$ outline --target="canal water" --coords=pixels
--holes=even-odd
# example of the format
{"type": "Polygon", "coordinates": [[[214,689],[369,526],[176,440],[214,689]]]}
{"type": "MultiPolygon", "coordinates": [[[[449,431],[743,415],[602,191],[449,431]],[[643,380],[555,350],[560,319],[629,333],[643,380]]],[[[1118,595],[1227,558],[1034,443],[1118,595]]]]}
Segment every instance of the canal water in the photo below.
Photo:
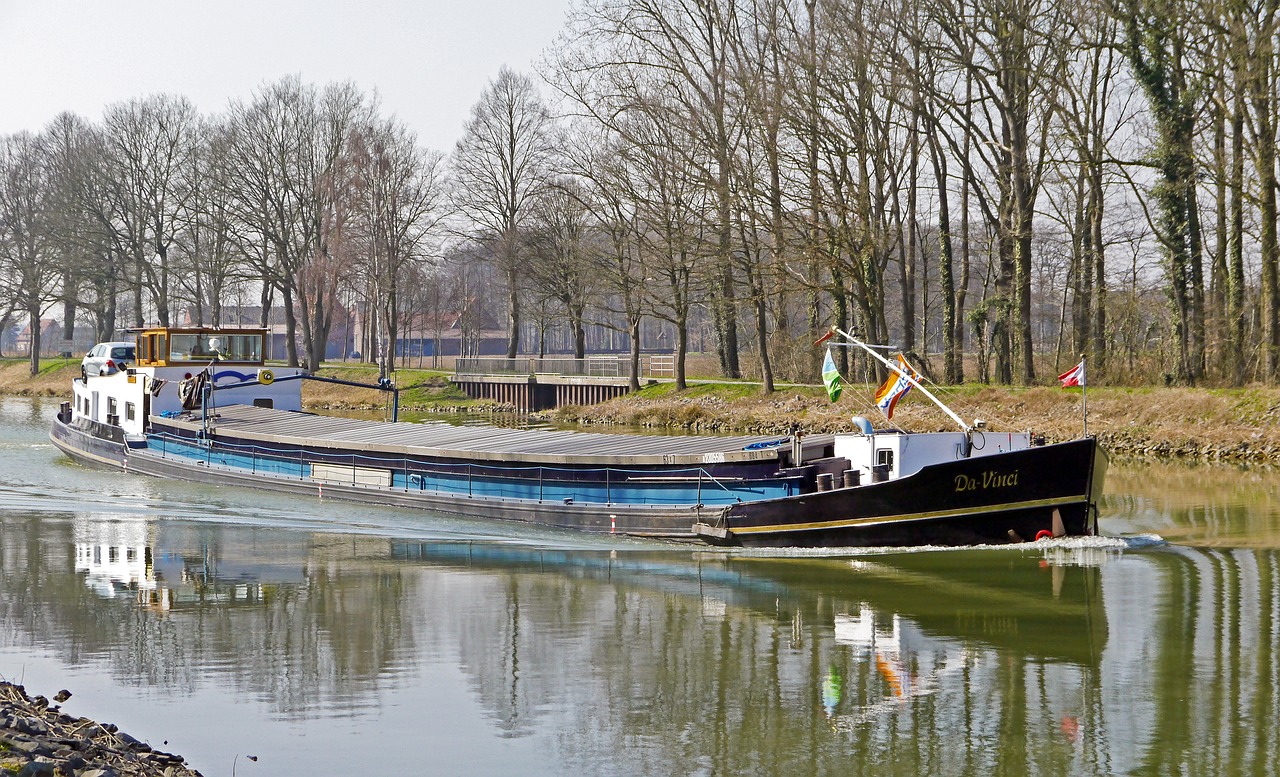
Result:
{"type": "Polygon", "coordinates": [[[164,481],[76,466],[47,443],[56,401],[0,398],[0,675],[48,697],[63,687],[74,692],[63,711],[112,723],[162,749],[179,752],[206,775],[442,774],[487,775],[1169,774],[1280,773],[1280,475],[1268,469],[1113,463],[1100,537],[993,549],[830,552],[730,552],[488,524],[427,514],[164,481]]]}

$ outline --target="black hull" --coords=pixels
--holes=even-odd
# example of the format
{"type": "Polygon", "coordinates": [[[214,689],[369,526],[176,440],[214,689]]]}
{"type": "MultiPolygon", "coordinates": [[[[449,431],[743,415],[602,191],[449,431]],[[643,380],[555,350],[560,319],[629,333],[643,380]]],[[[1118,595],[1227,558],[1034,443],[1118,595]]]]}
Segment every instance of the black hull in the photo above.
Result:
{"type": "Polygon", "coordinates": [[[813,547],[955,545],[995,544],[1034,539],[1043,532],[1055,533],[1055,511],[1060,521],[1060,532],[1070,537],[1096,533],[1097,508],[1106,468],[1106,454],[1093,437],[1079,440],[926,467],[919,472],[893,481],[736,505],[727,509],[720,523],[698,529],[707,540],[732,545],[813,547]]]}

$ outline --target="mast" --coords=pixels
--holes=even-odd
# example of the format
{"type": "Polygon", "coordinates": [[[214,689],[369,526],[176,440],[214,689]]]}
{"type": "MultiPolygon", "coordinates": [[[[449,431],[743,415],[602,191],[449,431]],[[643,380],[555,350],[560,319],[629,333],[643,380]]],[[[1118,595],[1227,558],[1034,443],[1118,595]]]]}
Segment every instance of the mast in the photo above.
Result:
{"type": "Polygon", "coordinates": [[[883,357],[870,346],[856,337],[844,331],[833,325],[830,329],[844,338],[851,344],[860,348],[873,357],[893,372],[901,376],[928,398],[948,415],[960,428],[964,432],[971,432],[971,426],[963,421],[957,414],[934,395],[910,374],[902,371],[899,367],[883,357]]]}

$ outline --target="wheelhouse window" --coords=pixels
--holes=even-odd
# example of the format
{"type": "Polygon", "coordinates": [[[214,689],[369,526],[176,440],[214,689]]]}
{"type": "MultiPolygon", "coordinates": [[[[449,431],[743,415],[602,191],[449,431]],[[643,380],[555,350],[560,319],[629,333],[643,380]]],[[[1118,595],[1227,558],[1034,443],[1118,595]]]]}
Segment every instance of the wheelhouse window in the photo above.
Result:
{"type": "Polygon", "coordinates": [[[219,332],[200,332],[196,333],[176,333],[171,335],[169,347],[169,359],[173,361],[213,361],[261,363],[263,335],[259,334],[231,334],[219,332]]]}

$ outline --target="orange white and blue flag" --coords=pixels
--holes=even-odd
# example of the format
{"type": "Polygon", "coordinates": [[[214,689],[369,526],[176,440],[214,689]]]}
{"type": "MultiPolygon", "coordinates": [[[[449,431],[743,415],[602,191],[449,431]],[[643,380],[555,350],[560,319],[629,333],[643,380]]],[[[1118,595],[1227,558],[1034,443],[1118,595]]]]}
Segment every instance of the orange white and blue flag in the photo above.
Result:
{"type": "Polygon", "coordinates": [[[887,419],[891,420],[896,405],[911,389],[913,384],[906,376],[918,381],[919,375],[908,364],[900,353],[897,358],[899,365],[879,388],[875,395],[876,406],[884,413],[887,419]]]}
{"type": "Polygon", "coordinates": [[[1083,358],[1078,364],[1066,372],[1058,376],[1061,383],[1062,387],[1067,387],[1078,386],[1082,387],[1086,386],[1085,365],[1083,358]]]}

